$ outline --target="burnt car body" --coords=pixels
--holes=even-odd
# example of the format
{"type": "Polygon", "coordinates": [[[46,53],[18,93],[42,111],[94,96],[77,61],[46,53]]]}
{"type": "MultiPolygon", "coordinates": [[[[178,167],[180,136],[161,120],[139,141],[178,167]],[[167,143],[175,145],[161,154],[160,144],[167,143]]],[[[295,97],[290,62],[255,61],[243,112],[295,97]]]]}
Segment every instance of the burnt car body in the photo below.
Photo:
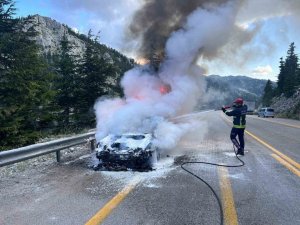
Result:
{"type": "Polygon", "coordinates": [[[153,137],[152,134],[146,133],[125,133],[127,134],[115,135],[109,135],[99,141],[97,145],[96,152],[96,156],[99,160],[98,169],[111,170],[126,170],[130,169],[139,170],[151,170],[154,162],[159,158],[158,149],[153,146],[152,141],[153,137]]]}

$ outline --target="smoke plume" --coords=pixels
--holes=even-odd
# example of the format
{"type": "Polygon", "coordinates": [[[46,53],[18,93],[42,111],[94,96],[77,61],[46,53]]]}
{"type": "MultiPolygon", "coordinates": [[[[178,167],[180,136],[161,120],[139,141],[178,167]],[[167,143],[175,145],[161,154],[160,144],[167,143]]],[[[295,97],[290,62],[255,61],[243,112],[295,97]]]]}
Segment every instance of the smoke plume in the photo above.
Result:
{"type": "MultiPolygon", "coordinates": [[[[218,7],[229,0],[209,0],[211,1],[203,0],[163,0],[165,1],[157,0],[145,0],[144,6],[139,10],[135,14],[129,29],[130,38],[140,38],[141,40],[140,47],[138,51],[139,56],[143,58],[150,59],[155,53],[159,53],[164,51],[165,45],[170,36],[171,33],[178,30],[183,27],[186,22],[187,18],[195,9],[200,8],[206,9],[210,6],[218,7]]],[[[202,18],[202,20],[206,20],[206,18],[202,18]]],[[[203,21],[198,21],[199,24],[203,21]]]]}
{"type": "MultiPolygon", "coordinates": [[[[171,148],[176,146],[176,144],[184,134],[194,129],[200,129],[204,127],[204,123],[199,121],[175,122],[171,118],[188,113],[192,111],[203,94],[205,87],[202,74],[203,70],[195,64],[197,57],[204,54],[212,54],[226,43],[231,31],[234,29],[234,23],[237,10],[233,0],[224,4],[220,3],[225,1],[213,1],[209,4],[204,4],[204,1],[191,1],[191,4],[184,4],[185,1],[147,1],[149,5],[155,6],[155,10],[165,10],[170,13],[165,2],[168,2],[175,12],[176,18],[172,15],[172,21],[169,17],[167,25],[170,28],[162,40],[159,36],[152,34],[152,37],[161,40],[159,43],[164,50],[166,57],[161,66],[159,71],[153,77],[153,72],[147,66],[141,67],[137,67],[125,73],[121,83],[124,91],[125,97],[123,98],[100,100],[95,104],[95,108],[97,119],[97,132],[96,137],[98,141],[105,136],[111,133],[118,134],[126,132],[150,132],[154,134],[155,138],[154,143],[161,148],[171,148]],[[167,92],[163,91],[166,87],[170,87],[167,92]],[[160,8],[158,4],[162,4],[160,8]]],[[[144,40],[145,44],[144,51],[151,45],[152,38],[144,40]]],[[[156,34],[161,32],[161,28],[158,24],[156,29],[156,34]]],[[[151,29],[156,28],[151,23],[151,29]]]]}

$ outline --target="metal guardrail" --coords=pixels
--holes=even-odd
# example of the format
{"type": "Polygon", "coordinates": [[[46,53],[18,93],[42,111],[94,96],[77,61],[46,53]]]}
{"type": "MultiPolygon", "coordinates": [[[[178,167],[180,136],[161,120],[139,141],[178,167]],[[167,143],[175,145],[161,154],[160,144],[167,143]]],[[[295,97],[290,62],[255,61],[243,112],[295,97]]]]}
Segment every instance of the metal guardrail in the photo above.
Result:
{"type": "Polygon", "coordinates": [[[60,139],[48,142],[31,145],[11,150],[0,152],[0,167],[29,159],[43,155],[51,153],[56,152],[57,162],[60,162],[60,151],[67,148],[78,145],[86,143],[89,141],[91,145],[91,149],[94,150],[95,146],[95,132],[91,132],[84,134],[73,137],[65,138],[60,139]]]}

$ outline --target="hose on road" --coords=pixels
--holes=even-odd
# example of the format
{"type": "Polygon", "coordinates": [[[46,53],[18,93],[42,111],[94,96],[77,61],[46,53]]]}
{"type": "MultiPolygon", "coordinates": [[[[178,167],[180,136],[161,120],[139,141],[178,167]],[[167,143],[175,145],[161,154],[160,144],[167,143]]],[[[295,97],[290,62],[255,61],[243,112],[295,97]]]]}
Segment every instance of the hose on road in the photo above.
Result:
{"type": "Polygon", "coordinates": [[[203,164],[216,166],[221,167],[226,167],[230,168],[237,167],[241,167],[245,165],[245,162],[241,159],[238,156],[234,146],[233,145],[233,149],[236,157],[241,163],[242,164],[234,165],[228,165],[215,163],[198,161],[191,161],[185,162],[181,164],[181,168],[188,173],[192,175],[201,181],[208,186],[208,187],[212,192],[217,201],[219,207],[220,213],[220,224],[223,225],[224,223],[224,217],[223,219],[224,214],[221,201],[219,196],[218,196],[216,192],[211,185],[202,178],[184,167],[184,165],[189,164],[203,164]]]}

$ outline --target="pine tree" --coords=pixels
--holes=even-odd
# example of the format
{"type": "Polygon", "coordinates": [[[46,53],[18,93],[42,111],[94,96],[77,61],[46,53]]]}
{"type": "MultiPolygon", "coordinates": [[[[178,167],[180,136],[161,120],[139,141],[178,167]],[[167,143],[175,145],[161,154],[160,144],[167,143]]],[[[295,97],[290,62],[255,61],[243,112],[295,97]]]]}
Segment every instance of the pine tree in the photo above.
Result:
{"type": "Polygon", "coordinates": [[[1,30],[0,47],[1,58],[0,65],[1,70],[0,77],[0,150],[24,145],[32,143],[40,136],[40,126],[48,122],[51,116],[47,111],[47,106],[51,101],[53,94],[51,87],[51,80],[52,78],[47,66],[39,54],[39,49],[31,37],[36,34],[30,29],[25,33],[22,28],[25,21],[18,20],[17,23],[12,17],[15,10],[13,1],[0,1],[0,12],[1,26],[5,27],[5,31],[1,30]]]}
{"type": "Polygon", "coordinates": [[[296,87],[297,77],[296,73],[298,69],[298,57],[295,53],[295,47],[294,43],[295,42],[291,43],[287,53],[287,56],[285,62],[285,82],[283,88],[283,93],[288,97],[290,97],[295,91],[296,87]]]}
{"type": "Polygon", "coordinates": [[[282,93],[287,97],[288,97],[292,96],[300,82],[299,71],[298,57],[295,53],[295,47],[294,43],[291,43],[287,52],[287,55],[285,60],[283,61],[282,57],[281,59],[280,57],[280,64],[279,69],[280,67],[280,72],[278,76],[277,86],[276,93],[277,95],[281,95],[282,93]]]}
{"type": "Polygon", "coordinates": [[[280,59],[280,66],[279,64],[280,71],[278,77],[277,85],[277,89],[276,91],[279,96],[282,92],[283,93],[285,81],[285,67],[284,62],[282,56],[280,59]]]}
{"type": "Polygon", "coordinates": [[[268,80],[264,89],[264,94],[262,100],[263,105],[268,106],[270,106],[273,95],[273,89],[272,82],[269,80],[268,80]]]}
{"type": "Polygon", "coordinates": [[[95,122],[95,118],[93,109],[96,99],[104,95],[111,94],[111,87],[108,81],[108,76],[114,80],[117,72],[115,67],[105,58],[105,54],[99,46],[98,41],[98,37],[93,36],[90,29],[88,36],[88,40],[85,52],[81,63],[80,70],[80,74],[81,78],[78,96],[79,97],[78,101],[79,105],[77,107],[78,111],[77,115],[77,119],[78,123],[82,126],[92,126],[95,122]]]}
{"type": "Polygon", "coordinates": [[[14,30],[15,26],[17,22],[16,20],[12,18],[15,13],[15,3],[11,0],[0,0],[0,50],[1,48],[0,55],[0,75],[3,75],[7,69],[8,68],[9,68],[11,63],[10,56],[10,47],[12,44],[11,35],[10,35],[14,30]]]}
{"type": "Polygon", "coordinates": [[[13,31],[18,20],[14,19],[13,20],[13,16],[15,15],[16,8],[15,7],[15,2],[12,0],[0,0],[0,34],[8,33],[13,31]]]}
{"type": "Polygon", "coordinates": [[[78,56],[72,53],[74,46],[68,39],[65,33],[60,43],[61,45],[60,54],[56,57],[58,57],[58,61],[56,65],[58,76],[56,81],[57,95],[56,100],[60,110],[62,110],[62,113],[59,113],[58,118],[61,122],[61,127],[68,128],[72,119],[71,116],[72,115],[77,103],[77,99],[76,97],[77,93],[78,75],[78,56]]]}

